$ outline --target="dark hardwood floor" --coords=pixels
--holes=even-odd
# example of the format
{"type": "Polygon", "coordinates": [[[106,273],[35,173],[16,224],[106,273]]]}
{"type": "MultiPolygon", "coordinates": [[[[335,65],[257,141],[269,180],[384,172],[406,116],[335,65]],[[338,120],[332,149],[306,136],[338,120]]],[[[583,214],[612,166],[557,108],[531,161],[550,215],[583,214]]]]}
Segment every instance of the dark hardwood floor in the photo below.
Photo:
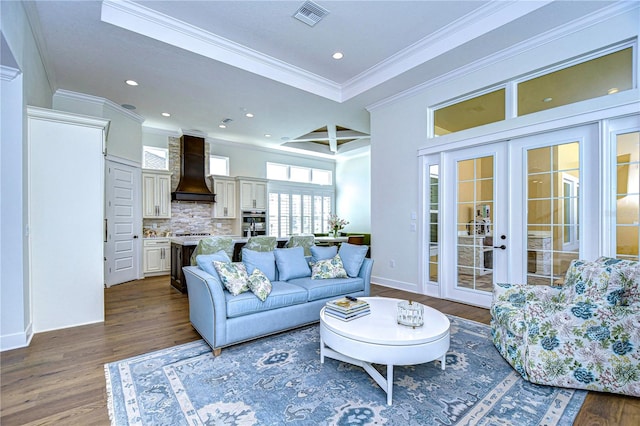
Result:
{"type": "MultiPolygon", "coordinates": [[[[105,303],[106,319],[104,323],[36,334],[29,347],[3,352],[0,356],[1,381],[0,394],[0,422],[1,426],[24,425],[108,425],[107,399],[103,364],[198,339],[188,320],[188,297],[170,288],[168,275],[115,286],[105,290],[105,303]]],[[[575,425],[640,425],[640,399],[590,392],[575,425]]],[[[488,324],[490,318],[488,310],[372,285],[372,295],[412,299],[433,307],[443,312],[488,324]]]]}

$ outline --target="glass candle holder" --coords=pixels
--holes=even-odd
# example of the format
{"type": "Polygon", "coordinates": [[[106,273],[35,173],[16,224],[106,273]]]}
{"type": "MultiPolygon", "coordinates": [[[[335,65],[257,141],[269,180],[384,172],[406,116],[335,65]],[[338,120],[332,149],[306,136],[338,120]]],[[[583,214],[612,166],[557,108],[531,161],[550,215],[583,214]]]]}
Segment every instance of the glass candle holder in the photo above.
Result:
{"type": "Polygon", "coordinates": [[[410,300],[408,301],[404,301],[398,302],[397,307],[397,322],[402,325],[409,326],[414,328],[420,326],[424,325],[424,306],[421,304],[410,300]]]}

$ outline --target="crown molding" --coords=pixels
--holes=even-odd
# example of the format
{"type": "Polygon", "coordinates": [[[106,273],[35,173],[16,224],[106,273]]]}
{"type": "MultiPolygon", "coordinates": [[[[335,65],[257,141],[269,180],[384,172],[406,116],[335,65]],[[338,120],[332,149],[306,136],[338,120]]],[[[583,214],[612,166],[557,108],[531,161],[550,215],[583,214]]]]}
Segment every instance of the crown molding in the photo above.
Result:
{"type": "Polygon", "coordinates": [[[330,80],[304,70],[214,34],[141,5],[128,0],[119,1],[109,0],[103,0],[101,10],[101,17],[102,21],[195,53],[309,92],[338,102],[342,101],[342,93],[340,85],[330,80]]]}
{"type": "Polygon", "coordinates": [[[67,99],[93,104],[107,108],[108,108],[118,113],[126,116],[140,123],[145,121],[144,117],[124,108],[110,100],[96,96],[84,94],[63,89],[59,89],[54,92],[54,97],[58,97],[63,99],[67,99]]]}
{"type": "Polygon", "coordinates": [[[178,138],[183,135],[179,130],[171,129],[165,129],[152,127],[143,125],[142,128],[142,134],[153,134],[170,137],[174,137],[178,138]]]}
{"type": "Polygon", "coordinates": [[[0,80],[5,81],[10,81],[14,80],[17,76],[21,74],[21,72],[19,69],[2,65],[0,65],[0,80]]]}
{"type": "Polygon", "coordinates": [[[32,106],[27,106],[27,114],[29,118],[41,119],[43,120],[58,121],[102,129],[107,133],[110,125],[110,120],[97,117],[94,117],[78,114],[32,106]]]}
{"type": "Polygon", "coordinates": [[[554,29],[538,36],[519,43],[462,67],[415,86],[399,93],[366,106],[366,109],[370,112],[376,109],[411,97],[418,94],[431,87],[466,76],[481,69],[518,55],[532,49],[559,39],[624,13],[640,8],[638,2],[618,2],[566,24],[559,28],[554,29]]]}
{"type": "Polygon", "coordinates": [[[346,82],[343,87],[343,100],[348,100],[415,67],[431,60],[470,41],[549,4],[550,0],[526,2],[518,1],[492,1],[444,27],[393,55],[366,71],[346,82]]]}

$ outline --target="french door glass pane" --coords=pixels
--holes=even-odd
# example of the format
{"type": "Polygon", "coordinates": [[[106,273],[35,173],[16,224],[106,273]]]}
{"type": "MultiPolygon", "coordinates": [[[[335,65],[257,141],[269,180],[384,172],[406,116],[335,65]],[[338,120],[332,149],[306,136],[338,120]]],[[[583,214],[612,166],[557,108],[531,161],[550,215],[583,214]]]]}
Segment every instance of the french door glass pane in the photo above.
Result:
{"type": "Polygon", "coordinates": [[[494,163],[493,156],[488,156],[457,162],[457,228],[458,232],[457,251],[458,273],[458,287],[487,291],[491,291],[493,286],[493,242],[492,231],[494,199],[494,163]]]}
{"type": "Polygon", "coordinates": [[[438,254],[439,250],[438,239],[439,220],[438,222],[439,210],[439,193],[438,189],[439,179],[439,165],[431,165],[429,168],[429,190],[430,194],[429,215],[429,221],[430,225],[429,230],[429,241],[428,245],[429,255],[428,272],[429,280],[433,282],[438,282],[438,254]]]}
{"type": "Polygon", "coordinates": [[[638,260],[638,249],[640,237],[640,176],[639,172],[640,164],[640,132],[633,132],[618,135],[616,139],[616,163],[617,167],[616,202],[616,257],[634,260],[638,260]]]}
{"type": "Polygon", "coordinates": [[[571,260],[578,258],[579,246],[579,142],[572,142],[564,144],[528,150],[527,155],[527,280],[528,284],[552,284],[564,276],[571,260]]]}

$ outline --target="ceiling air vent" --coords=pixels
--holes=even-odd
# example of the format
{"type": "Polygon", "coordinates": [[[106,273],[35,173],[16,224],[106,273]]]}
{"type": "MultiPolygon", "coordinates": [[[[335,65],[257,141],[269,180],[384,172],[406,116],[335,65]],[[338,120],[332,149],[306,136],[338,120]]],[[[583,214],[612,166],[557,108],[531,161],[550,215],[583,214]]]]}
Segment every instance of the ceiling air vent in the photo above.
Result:
{"type": "Polygon", "coordinates": [[[293,17],[308,25],[312,27],[325,17],[328,13],[330,12],[319,5],[311,1],[306,1],[296,12],[293,17]]]}

